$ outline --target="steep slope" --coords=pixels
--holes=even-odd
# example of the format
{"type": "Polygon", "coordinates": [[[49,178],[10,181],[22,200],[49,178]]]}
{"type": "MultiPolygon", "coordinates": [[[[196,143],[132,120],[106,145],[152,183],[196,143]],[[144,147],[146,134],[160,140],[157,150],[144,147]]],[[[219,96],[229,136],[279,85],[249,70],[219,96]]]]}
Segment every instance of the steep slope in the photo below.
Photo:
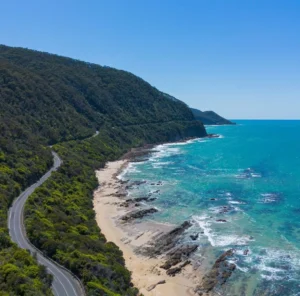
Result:
{"type": "Polygon", "coordinates": [[[127,72],[48,54],[19,48],[12,48],[4,46],[0,46],[1,90],[2,116],[6,114],[22,117],[27,129],[44,137],[51,142],[56,142],[84,137],[107,124],[118,126],[182,120],[186,121],[194,119],[192,114],[185,104],[178,100],[166,99],[165,95],[146,82],[132,74],[127,72]]]}
{"type": "MultiPolygon", "coordinates": [[[[114,160],[133,147],[140,146],[146,143],[156,143],[182,139],[186,137],[205,136],[206,132],[201,122],[195,120],[193,114],[185,104],[162,93],[146,82],[130,73],[45,53],[19,48],[0,46],[0,126],[1,130],[0,147],[0,222],[3,235],[0,241],[0,253],[7,252],[11,258],[20,250],[9,240],[6,224],[8,208],[22,189],[35,182],[52,164],[51,152],[48,145],[52,145],[63,159],[63,166],[30,197],[26,207],[25,220],[28,238],[49,256],[72,271],[82,279],[88,293],[92,295],[134,295],[138,292],[130,285],[130,274],[125,267],[121,252],[115,245],[107,242],[95,222],[92,201],[92,194],[97,185],[93,170],[103,166],[107,160],[114,160]],[[98,129],[100,134],[94,138],[89,138],[98,129]]],[[[36,280],[46,284],[38,286],[45,291],[49,285],[43,272],[34,274],[36,280]]],[[[13,276],[8,289],[17,289],[24,286],[13,276]]],[[[0,273],[0,287],[5,279],[0,273]]],[[[25,266],[18,266],[22,274],[25,266]]]]}
{"type": "Polygon", "coordinates": [[[202,122],[207,125],[217,125],[234,124],[236,124],[222,117],[213,111],[201,111],[197,109],[191,108],[190,108],[196,120],[200,120],[202,122]]]}

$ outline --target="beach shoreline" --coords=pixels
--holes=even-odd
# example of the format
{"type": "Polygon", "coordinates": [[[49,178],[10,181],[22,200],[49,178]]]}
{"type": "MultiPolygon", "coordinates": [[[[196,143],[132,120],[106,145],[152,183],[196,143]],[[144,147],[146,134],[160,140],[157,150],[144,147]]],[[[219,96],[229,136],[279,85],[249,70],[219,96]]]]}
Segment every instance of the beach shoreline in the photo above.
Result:
{"type": "MultiPolygon", "coordinates": [[[[102,233],[108,241],[114,242],[122,251],[126,266],[132,274],[132,282],[139,292],[145,296],[173,295],[172,296],[198,295],[194,292],[194,288],[199,284],[200,275],[194,271],[192,265],[187,265],[175,276],[168,276],[165,270],[159,267],[164,263],[162,256],[151,258],[137,254],[134,249],[147,244],[154,236],[163,231],[166,232],[174,228],[174,225],[169,225],[146,221],[142,223],[136,223],[132,222],[126,223],[121,223],[120,217],[124,216],[130,209],[120,206],[125,200],[120,195],[121,182],[117,177],[126,167],[131,161],[124,157],[120,160],[107,163],[104,169],[95,171],[100,187],[94,191],[94,208],[96,215],[96,221],[102,233]]],[[[143,156],[143,152],[139,151],[138,154],[143,156]]]]}

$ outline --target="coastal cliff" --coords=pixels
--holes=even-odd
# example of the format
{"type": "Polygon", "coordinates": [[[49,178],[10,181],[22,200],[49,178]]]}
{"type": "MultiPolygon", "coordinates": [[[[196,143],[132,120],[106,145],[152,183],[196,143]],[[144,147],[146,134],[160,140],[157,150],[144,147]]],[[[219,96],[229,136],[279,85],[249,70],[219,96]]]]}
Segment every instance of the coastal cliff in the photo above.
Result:
{"type": "MultiPolygon", "coordinates": [[[[94,174],[95,169],[103,167],[107,161],[117,159],[132,148],[150,144],[180,140],[192,137],[203,137],[207,135],[203,124],[195,119],[190,109],[182,102],[159,91],[140,78],[127,72],[46,53],[20,48],[7,47],[3,45],[0,49],[0,125],[1,129],[0,150],[0,176],[1,234],[0,249],[7,255],[0,260],[15,265],[7,259],[16,256],[21,250],[11,243],[6,225],[7,211],[13,200],[22,190],[37,180],[52,164],[50,144],[63,160],[63,164],[57,172],[29,197],[25,211],[25,222],[28,237],[33,244],[54,260],[69,269],[82,280],[88,294],[98,295],[137,295],[136,289],[132,287],[130,274],[125,265],[122,253],[117,246],[106,241],[96,224],[92,201],[93,191],[97,186],[97,180],[94,174]]],[[[9,284],[4,277],[0,277],[1,285],[6,292],[19,293],[21,288],[24,294],[31,292],[48,296],[51,282],[42,268],[41,271],[29,276],[26,286],[18,281],[18,276],[13,277],[9,284]],[[41,283],[35,287],[30,283],[34,280],[41,283]]],[[[28,266],[18,265],[18,275],[26,274],[28,266]]],[[[38,266],[33,257],[29,265],[38,266]]]]}

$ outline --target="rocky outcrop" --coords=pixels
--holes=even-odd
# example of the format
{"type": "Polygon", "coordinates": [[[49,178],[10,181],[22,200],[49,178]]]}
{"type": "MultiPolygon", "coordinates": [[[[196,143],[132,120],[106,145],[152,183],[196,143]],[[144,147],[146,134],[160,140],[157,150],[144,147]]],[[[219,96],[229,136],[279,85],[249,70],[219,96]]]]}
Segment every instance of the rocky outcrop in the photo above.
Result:
{"type": "Polygon", "coordinates": [[[228,257],[232,256],[234,252],[232,248],[222,254],[216,261],[213,266],[210,272],[203,277],[201,285],[197,286],[195,290],[200,296],[203,292],[207,293],[211,291],[218,285],[223,285],[228,279],[231,275],[234,270],[235,270],[236,266],[235,264],[227,262],[228,257]]]}
{"type": "Polygon", "coordinates": [[[191,245],[184,245],[177,247],[173,250],[172,250],[166,255],[168,259],[167,260],[162,266],[159,266],[162,268],[167,270],[174,266],[183,261],[190,256],[190,254],[194,252],[198,247],[198,246],[194,244],[189,244],[191,245]]]}
{"type": "Polygon", "coordinates": [[[155,257],[164,254],[175,247],[184,231],[188,229],[188,228],[192,226],[191,222],[187,221],[185,221],[179,226],[175,228],[169,232],[158,236],[151,242],[149,246],[142,248],[139,252],[147,256],[151,257],[155,257]]]}
{"type": "Polygon", "coordinates": [[[216,134],[209,134],[205,137],[208,138],[220,138],[220,135],[216,134]]]}
{"type": "Polygon", "coordinates": [[[148,182],[144,180],[141,181],[139,180],[136,181],[134,181],[127,185],[126,185],[124,189],[127,190],[131,189],[136,186],[139,186],[148,182]]]}
{"type": "Polygon", "coordinates": [[[153,290],[155,287],[156,289],[156,286],[161,284],[165,284],[167,282],[164,280],[162,280],[158,282],[157,283],[152,285],[147,288],[148,293],[149,292],[153,290]]]}
{"type": "Polygon", "coordinates": [[[195,233],[197,234],[192,234],[191,233],[190,238],[195,241],[196,240],[198,239],[199,235],[199,233],[195,233]]]}
{"type": "Polygon", "coordinates": [[[139,219],[142,218],[147,215],[152,214],[159,211],[155,208],[147,208],[149,209],[144,209],[133,211],[127,214],[122,217],[121,216],[121,220],[125,222],[129,222],[135,219],[139,219]]]}
{"type": "Polygon", "coordinates": [[[190,260],[188,260],[186,261],[177,267],[172,268],[167,271],[167,275],[170,276],[174,276],[178,273],[180,273],[183,268],[189,264],[190,264],[190,260]]]}
{"type": "Polygon", "coordinates": [[[154,197],[148,196],[149,197],[144,197],[132,198],[128,199],[124,202],[119,205],[123,207],[128,207],[134,204],[141,202],[151,202],[157,199],[158,198],[154,197]]]}

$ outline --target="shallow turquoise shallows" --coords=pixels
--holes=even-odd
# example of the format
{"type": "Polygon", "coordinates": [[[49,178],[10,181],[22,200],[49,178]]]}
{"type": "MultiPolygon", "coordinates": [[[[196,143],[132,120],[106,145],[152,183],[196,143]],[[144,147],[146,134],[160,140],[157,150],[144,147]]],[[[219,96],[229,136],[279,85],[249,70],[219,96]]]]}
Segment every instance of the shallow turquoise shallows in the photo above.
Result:
{"type": "MultiPolygon", "coordinates": [[[[133,188],[130,195],[139,196],[151,193],[158,198],[153,203],[160,211],[150,218],[156,221],[178,224],[186,220],[191,220],[194,224],[190,232],[199,234],[197,241],[199,248],[195,258],[200,264],[203,270],[208,270],[222,252],[234,247],[235,253],[231,260],[237,267],[227,284],[217,288],[224,295],[300,295],[300,121],[235,121],[239,124],[235,126],[217,126],[207,127],[208,132],[220,134],[220,138],[196,140],[183,144],[160,145],[155,150],[148,161],[131,164],[122,177],[133,180],[147,180],[146,184],[133,188]]],[[[185,239],[189,240],[189,233],[185,239]]]]}

